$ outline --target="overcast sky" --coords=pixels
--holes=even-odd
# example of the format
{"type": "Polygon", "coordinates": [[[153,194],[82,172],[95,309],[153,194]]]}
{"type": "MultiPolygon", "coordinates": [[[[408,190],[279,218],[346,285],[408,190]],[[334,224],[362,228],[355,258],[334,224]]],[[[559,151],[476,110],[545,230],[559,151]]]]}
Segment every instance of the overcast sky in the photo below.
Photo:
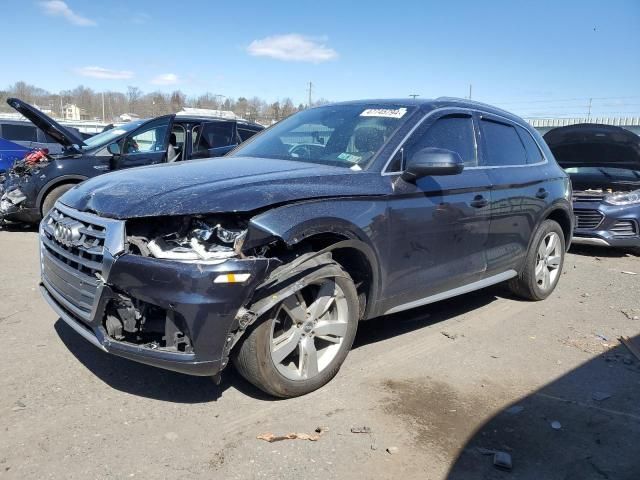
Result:
{"type": "Polygon", "coordinates": [[[625,114],[640,113],[640,0],[601,1],[579,0],[521,2],[517,1],[352,1],[210,1],[114,0],[103,2],[84,0],[3,0],[1,88],[22,80],[56,92],[83,84],[97,90],[124,90],[131,84],[145,91],[180,89],[188,94],[210,92],[234,97],[255,95],[271,100],[291,96],[296,103],[305,102],[308,81],[314,84],[313,97],[340,100],[377,97],[436,96],[467,96],[473,83],[473,98],[500,105],[524,115],[584,112],[589,98],[593,98],[594,113],[625,114]]]}

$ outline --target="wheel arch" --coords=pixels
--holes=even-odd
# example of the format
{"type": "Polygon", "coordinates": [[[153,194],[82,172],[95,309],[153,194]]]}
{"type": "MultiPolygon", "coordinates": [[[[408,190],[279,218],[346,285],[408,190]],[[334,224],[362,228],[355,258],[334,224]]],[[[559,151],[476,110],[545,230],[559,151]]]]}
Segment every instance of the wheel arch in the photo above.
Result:
{"type": "Polygon", "coordinates": [[[544,217],[544,220],[548,219],[556,221],[560,226],[563,232],[566,250],[568,250],[570,246],[573,233],[573,222],[571,210],[562,204],[557,204],[548,211],[544,217]]]}
{"type": "Polygon", "coordinates": [[[273,211],[267,213],[266,217],[260,216],[251,220],[247,237],[243,249],[251,248],[275,243],[280,245],[278,253],[285,256],[311,252],[331,252],[332,256],[351,276],[357,288],[361,308],[360,319],[370,318],[374,314],[373,307],[376,303],[380,289],[380,274],[378,257],[364,230],[347,219],[336,216],[315,217],[311,215],[300,218],[292,224],[290,215],[282,216],[273,211]]]}
{"type": "Polygon", "coordinates": [[[80,175],[63,175],[65,176],[58,177],[50,181],[43,186],[40,190],[37,197],[36,201],[36,205],[39,211],[41,211],[44,200],[49,193],[54,189],[60,186],[70,184],[78,184],[88,179],[88,177],[80,175]]]}

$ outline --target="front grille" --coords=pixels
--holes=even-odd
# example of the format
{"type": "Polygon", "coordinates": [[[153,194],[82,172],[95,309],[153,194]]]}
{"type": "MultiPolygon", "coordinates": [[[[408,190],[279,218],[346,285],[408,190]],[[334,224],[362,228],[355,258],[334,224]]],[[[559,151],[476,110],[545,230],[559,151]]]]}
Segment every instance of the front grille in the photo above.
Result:
{"type": "Polygon", "coordinates": [[[596,192],[589,192],[579,191],[579,192],[573,191],[573,201],[601,201],[606,197],[606,193],[596,192]]]}
{"type": "Polygon", "coordinates": [[[576,219],[576,228],[581,229],[594,229],[598,227],[601,223],[604,218],[603,214],[597,210],[574,210],[575,215],[576,219]]]}
{"type": "Polygon", "coordinates": [[[85,214],[74,216],[72,211],[64,211],[54,208],[43,222],[41,230],[41,255],[42,281],[49,292],[61,306],[82,320],[90,321],[94,304],[98,293],[99,278],[102,274],[102,264],[106,234],[106,228],[98,223],[100,217],[96,217],[96,224],[86,220],[91,217],[85,214]],[[56,238],[55,230],[57,225],[71,225],[76,226],[77,236],[73,241],[63,241],[56,238]]]}
{"type": "Polygon", "coordinates": [[[615,237],[630,237],[638,235],[637,223],[633,220],[621,220],[616,222],[614,226],[610,229],[615,237]]]}

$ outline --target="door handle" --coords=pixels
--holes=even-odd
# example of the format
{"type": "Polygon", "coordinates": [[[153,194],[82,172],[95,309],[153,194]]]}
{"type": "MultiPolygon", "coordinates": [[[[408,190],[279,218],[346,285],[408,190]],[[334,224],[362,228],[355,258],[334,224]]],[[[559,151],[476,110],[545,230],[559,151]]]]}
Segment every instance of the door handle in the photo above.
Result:
{"type": "Polygon", "coordinates": [[[548,190],[547,192],[544,188],[540,188],[536,194],[536,197],[541,199],[545,199],[548,195],[548,190]]]}
{"type": "Polygon", "coordinates": [[[470,205],[475,208],[482,208],[488,205],[488,201],[481,195],[475,195],[474,200],[470,202],[470,205]]]}

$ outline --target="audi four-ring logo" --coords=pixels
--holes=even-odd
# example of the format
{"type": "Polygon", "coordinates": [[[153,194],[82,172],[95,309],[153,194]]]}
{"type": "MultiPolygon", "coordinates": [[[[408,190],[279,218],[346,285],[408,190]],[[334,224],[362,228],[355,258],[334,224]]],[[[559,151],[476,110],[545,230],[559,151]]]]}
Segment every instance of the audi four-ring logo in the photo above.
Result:
{"type": "Polygon", "coordinates": [[[54,238],[60,243],[67,246],[74,246],[78,245],[82,235],[80,230],[83,226],[83,224],[77,221],[70,219],[64,219],[54,223],[54,238]]]}

